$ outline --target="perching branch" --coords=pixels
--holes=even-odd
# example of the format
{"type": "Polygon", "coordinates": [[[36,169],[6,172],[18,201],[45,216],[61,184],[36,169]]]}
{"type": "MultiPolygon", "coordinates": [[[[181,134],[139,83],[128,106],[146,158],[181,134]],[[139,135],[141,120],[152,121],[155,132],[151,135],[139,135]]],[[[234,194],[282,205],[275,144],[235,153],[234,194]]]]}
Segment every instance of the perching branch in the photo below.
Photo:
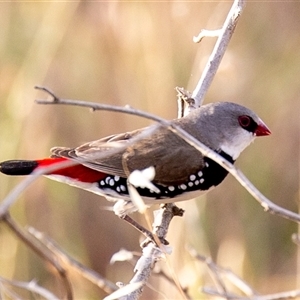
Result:
{"type": "MultiPolygon", "coordinates": [[[[135,273],[134,277],[130,281],[129,285],[140,283],[140,286],[126,294],[124,294],[124,299],[129,300],[133,300],[138,299],[142,292],[144,287],[147,283],[156,262],[156,261],[160,260],[163,256],[170,253],[170,247],[166,246],[166,244],[159,244],[159,247],[154,243],[147,239],[143,244],[142,255],[136,264],[135,269],[135,273]]],[[[174,203],[170,203],[164,205],[158,210],[154,212],[153,233],[157,236],[159,241],[165,240],[167,235],[168,229],[171,221],[174,216],[183,216],[183,210],[178,208],[174,203]]],[[[184,293],[181,288],[177,283],[177,286],[184,297],[185,297],[184,293]]]]}

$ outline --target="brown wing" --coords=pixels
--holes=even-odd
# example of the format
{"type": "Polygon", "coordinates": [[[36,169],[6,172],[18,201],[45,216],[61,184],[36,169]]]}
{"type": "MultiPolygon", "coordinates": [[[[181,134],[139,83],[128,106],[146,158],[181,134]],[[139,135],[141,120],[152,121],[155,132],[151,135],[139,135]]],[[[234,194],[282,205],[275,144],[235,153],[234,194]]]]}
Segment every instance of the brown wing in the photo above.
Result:
{"type": "Polygon", "coordinates": [[[53,148],[52,152],[54,156],[66,157],[78,160],[82,159],[87,160],[82,163],[93,169],[109,174],[123,177],[127,177],[129,173],[136,169],[141,170],[154,165],[156,173],[154,181],[160,184],[168,185],[179,184],[188,180],[190,175],[200,170],[204,164],[202,155],[196,150],[166,128],[160,128],[151,135],[138,141],[131,145],[127,144],[144,131],[140,130],[111,136],[92,142],[84,144],[77,148],[72,149],[66,148],[53,148]]]}

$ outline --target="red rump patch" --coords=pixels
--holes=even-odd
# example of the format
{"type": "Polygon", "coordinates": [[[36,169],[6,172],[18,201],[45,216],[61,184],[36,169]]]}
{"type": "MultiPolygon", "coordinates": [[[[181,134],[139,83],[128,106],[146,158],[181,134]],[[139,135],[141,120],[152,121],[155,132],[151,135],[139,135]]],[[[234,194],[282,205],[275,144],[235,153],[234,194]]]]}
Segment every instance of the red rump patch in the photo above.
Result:
{"type": "MultiPolygon", "coordinates": [[[[107,174],[91,169],[83,165],[79,164],[67,167],[62,168],[51,172],[49,175],[60,175],[64,176],[83,182],[90,182],[88,183],[96,182],[100,180],[101,180],[107,176],[107,174]]],[[[39,160],[37,161],[38,165],[38,167],[47,167],[55,164],[64,162],[69,161],[68,159],[64,158],[47,158],[45,159],[39,160]]]]}

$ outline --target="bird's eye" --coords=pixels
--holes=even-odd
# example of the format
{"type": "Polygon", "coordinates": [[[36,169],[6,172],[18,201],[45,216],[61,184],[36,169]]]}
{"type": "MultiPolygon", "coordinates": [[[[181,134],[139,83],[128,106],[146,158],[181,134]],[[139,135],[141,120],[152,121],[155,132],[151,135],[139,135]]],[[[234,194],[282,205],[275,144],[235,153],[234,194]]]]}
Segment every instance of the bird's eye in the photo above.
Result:
{"type": "Polygon", "coordinates": [[[246,129],[250,126],[251,122],[251,118],[250,117],[246,115],[241,115],[243,116],[239,116],[238,119],[239,123],[242,128],[246,129]]]}

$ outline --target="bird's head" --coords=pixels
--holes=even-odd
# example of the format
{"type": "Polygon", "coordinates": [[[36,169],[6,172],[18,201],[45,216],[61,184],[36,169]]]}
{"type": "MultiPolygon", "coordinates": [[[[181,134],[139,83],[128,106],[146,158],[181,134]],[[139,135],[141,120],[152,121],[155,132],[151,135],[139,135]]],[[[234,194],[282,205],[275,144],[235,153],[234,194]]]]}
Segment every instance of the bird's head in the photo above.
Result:
{"type": "Polygon", "coordinates": [[[221,150],[230,155],[235,160],[246,147],[258,136],[263,136],[271,134],[271,132],[262,120],[251,110],[243,106],[229,102],[217,102],[204,105],[190,114],[187,118],[195,125],[193,126],[185,126],[187,131],[189,132],[205,144],[214,150],[221,150]],[[194,128],[192,133],[187,127],[194,128]]]}

